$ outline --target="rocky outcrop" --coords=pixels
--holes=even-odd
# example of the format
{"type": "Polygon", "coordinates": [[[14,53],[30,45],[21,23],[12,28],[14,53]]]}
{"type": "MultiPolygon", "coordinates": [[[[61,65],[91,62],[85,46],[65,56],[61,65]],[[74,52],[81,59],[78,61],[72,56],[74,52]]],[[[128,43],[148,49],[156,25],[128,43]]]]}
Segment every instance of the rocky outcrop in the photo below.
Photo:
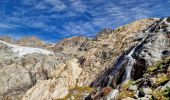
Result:
{"type": "Polygon", "coordinates": [[[72,59],[65,64],[60,64],[58,65],[56,70],[53,71],[50,75],[50,77],[54,80],[46,80],[42,82],[39,83],[29,90],[28,91],[24,96],[22,99],[23,100],[46,100],[61,99],[68,95],[70,89],[76,86],[77,85],[77,81],[82,71],[82,68],[79,67],[79,64],[78,64],[76,59],[72,59]]]}

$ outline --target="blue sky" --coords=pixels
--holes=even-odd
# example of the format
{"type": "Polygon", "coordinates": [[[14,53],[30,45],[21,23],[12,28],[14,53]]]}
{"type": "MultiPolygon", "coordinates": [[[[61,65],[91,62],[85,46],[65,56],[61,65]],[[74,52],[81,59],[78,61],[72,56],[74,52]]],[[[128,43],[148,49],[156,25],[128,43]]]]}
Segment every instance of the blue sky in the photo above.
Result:
{"type": "Polygon", "coordinates": [[[109,28],[113,29],[138,19],[152,17],[159,17],[170,16],[170,0],[0,0],[0,35],[12,36],[17,39],[27,36],[36,36],[44,40],[49,42],[53,42],[58,41],[66,37],[77,36],[83,36],[94,37],[96,34],[98,32],[104,28],[109,28]]]}

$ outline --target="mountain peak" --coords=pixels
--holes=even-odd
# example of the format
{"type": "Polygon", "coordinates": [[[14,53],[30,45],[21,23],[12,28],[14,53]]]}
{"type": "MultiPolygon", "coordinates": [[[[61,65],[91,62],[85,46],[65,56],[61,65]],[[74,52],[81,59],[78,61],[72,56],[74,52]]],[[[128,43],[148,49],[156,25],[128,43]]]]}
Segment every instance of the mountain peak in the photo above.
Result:
{"type": "Polygon", "coordinates": [[[16,41],[16,44],[24,46],[37,47],[43,47],[44,45],[43,41],[38,38],[34,36],[29,36],[31,37],[27,37],[21,38],[21,39],[16,41]]]}

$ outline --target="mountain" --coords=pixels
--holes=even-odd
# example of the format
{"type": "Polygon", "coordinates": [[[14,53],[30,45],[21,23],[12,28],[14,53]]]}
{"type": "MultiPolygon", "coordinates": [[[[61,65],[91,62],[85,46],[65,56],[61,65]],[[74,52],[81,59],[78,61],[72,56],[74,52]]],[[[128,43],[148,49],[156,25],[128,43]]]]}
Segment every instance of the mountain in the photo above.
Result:
{"type": "Polygon", "coordinates": [[[0,44],[0,99],[5,100],[84,100],[82,99],[89,100],[143,100],[165,100],[170,98],[170,57],[170,17],[166,18],[151,18],[139,20],[124,26],[122,26],[114,30],[108,29],[103,30],[97,34],[96,38],[76,37],[67,38],[55,44],[46,43],[35,37],[27,37],[20,40],[14,40],[8,37],[0,37],[0,44]]]}

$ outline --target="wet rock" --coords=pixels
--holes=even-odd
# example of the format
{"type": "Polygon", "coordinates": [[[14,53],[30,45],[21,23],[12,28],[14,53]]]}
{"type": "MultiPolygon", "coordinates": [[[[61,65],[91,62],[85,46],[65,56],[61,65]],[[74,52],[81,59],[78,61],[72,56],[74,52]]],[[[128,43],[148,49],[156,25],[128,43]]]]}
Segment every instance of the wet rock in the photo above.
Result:
{"type": "Polygon", "coordinates": [[[145,96],[145,95],[144,91],[140,90],[138,94],[139,99],[140,98],[145,96]]]}
{"type": "Polygon", "coordinates": [[[106,100],[112,100],[117,99],[118,93],[119,95],[119,90],[115,89],[113,90],[112,90],[106,98],[108,99],[106,100]]]}

